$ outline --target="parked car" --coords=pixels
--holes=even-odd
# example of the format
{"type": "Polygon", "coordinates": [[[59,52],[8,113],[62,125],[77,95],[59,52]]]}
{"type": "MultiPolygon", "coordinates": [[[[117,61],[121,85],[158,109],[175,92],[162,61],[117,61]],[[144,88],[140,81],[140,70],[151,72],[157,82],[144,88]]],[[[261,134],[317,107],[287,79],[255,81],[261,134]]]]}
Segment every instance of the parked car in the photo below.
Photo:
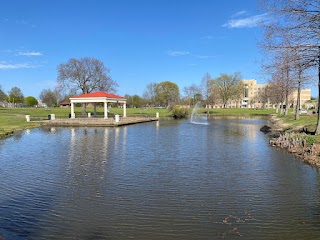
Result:
{"type": "Polygon", "coordinates": [[[301,109],[300,111],[299,109],[299,114],[307,114],[308,113],[307,110],[303,109],[301,109]]]}

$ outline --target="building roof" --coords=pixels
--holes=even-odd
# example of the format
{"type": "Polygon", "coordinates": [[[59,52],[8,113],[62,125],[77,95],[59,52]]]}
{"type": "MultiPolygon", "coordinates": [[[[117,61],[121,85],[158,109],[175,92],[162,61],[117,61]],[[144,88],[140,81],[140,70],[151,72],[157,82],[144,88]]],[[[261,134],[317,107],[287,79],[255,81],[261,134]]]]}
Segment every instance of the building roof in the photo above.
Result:
{"type": "Polygon", "coordinates": [[[100,91],[96,92],[94,92],[85,94],[81,94],[76,96],[69,97],[72,98],[101,98],[101,97],[117,99],[125,99],[124,97],[109,93],[100,91]]]}
{"type": "Polygon", "coordinates": [[[60,102],[60,105],[70,105],[70,102],[64,101],[65,102],[60,102]]]}

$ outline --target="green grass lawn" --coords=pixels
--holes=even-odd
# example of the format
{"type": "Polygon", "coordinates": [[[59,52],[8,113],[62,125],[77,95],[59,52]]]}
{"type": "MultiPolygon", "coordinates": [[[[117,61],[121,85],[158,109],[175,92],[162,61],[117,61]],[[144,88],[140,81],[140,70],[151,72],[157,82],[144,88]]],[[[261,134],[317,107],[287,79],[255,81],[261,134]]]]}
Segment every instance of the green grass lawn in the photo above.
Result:
{"type": "MultiPolygon", "coordinates": [[[[14,131],[31,127],[39,126],[39,123],[33,122],[26,123],[25,115],[30,115],[32,120],[48,119],[48,114],[55,114],[56,118],[68,118],[70,113],[70,108],[53,108],[49,109],[41,108],[0,108],[0,136],[5,135],[14,131]]],[[[218,115],[240,115],[238,116],[247,115],[266,115],[275,114],[275,109],[257,109],[257,110],[242,108],[231,108],[227,109],[209,109],[209,110],[209,114],[218,115]]],[[[298,121],[294,120],[294,113],[291,109],[288,116],[278,116],[285,123],[291,124],[289,128],[300,127],[307,127],[309,131],[314,131],[316,126],[317,119],[317,115],[300,115],[300,119],[298,121]]],[[[172,116],[168,109],[143,108],[127,108],[127,116],[155,116],[158,111],[160,117],[165,117],[172,116]]],[[[115,114],[123,115],[123,109],[119,108],[111,108],[109,115],[112,116],[115,114]]],[[[82,108],[80,107],[75,107],[75,113],[77,116],[81,116],[82,108]]],[[[104,111],[103,107],[97,107],[97,114],[102,117],[104,111]]],[[[197,112],[205,114],[208,110],[204,108],[200,108],[197,112]]],[[[87,108],[87,112],[91,112],[93,115],[93,108],[87,108]]],[[[320,140],[319,136],[315,136],[316,141],[320,140]]]]}
{"type": "MultiPolygon", "coordinates": [[[[302,129],[303,128],[307,129],[308,132],[314,132],[316,128],[317,120],[317,114],[299,115],[299,120],[295,120],[294,118],[295,116],[295,112],[290,110],[287,116],[278,115],[278,118],[282,120],[283,123],[288,124],[288,127],[284,130],[288,130],[296,128],[302,129]]],[[[320,135],[312,135],[308,136],[308,142],[313,142],[319,144],[320,142],[320,135]]]]}
{"type": "MultiPolygon", "coordinates": [[[[42,108],[0,108],[0,136],[5,136],[17,130],[33,127],[39,126],[40,124],[32,121],[35,120],[41,120],[48,119],[48,115],[55,114],[56,118],[69,118],[70,108],[52,108],[48,109],[42,108]],[[31,118],[31,122],[26,122],[25,115],[30,115],[31,118]]],[[[160,117],[169,116],[171,115],[167,109],[139,108],[127,108],[127,116],[156,116],[156,112],[159,112],[160,117]]],[[[111,108],[110,111],[109,116],[113,116],[116,114],[123,115],[123,109],[119,108],[111,108]]],[[[101,107],[97,107],[96,111],[98,116],[102,117],[104,113],[104,109],[101,107]]],[[[82,107],[76,107],[75,112],[76,116],[80,116],[82,111],[82,107]]],[[[87,108],[87,112],[91,112],[93,114],[94,111],[93,108],[87,108]]]]}

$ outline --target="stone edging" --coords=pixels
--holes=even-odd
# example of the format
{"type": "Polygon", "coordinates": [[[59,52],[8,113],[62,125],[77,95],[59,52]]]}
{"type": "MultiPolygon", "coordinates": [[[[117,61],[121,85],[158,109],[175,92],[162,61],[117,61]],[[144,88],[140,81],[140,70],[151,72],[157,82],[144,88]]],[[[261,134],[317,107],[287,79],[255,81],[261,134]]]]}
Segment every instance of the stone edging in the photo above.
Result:
{"type": "Polygon", "coordinates": [[[277,133],[269,140],[269,144],[274,147],[276,147],[287,150],[290,153],[292,153],[308,164],[320,167],[320,145],[318,144],[307,145],[307,139],[308,135],[304,133],[290,131],[285,131],[285,128],[290,125],[284,123],[273,114],[270,119],[272,124],[271,131],[277,133]]]}

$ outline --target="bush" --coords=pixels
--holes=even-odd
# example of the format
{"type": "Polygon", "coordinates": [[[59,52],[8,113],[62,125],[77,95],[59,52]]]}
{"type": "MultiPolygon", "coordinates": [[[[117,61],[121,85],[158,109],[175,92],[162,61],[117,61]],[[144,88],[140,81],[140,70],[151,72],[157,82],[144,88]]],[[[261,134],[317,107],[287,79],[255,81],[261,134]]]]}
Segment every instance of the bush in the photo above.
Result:
{"type": "Polygon", "coordinates": [[[173,117],[177,119],[186,118],[188,118],[190,114],[190,110],[189,109],[176,106],[177,107],[175,107],[171,110],[172,116],[173,117]]]}

